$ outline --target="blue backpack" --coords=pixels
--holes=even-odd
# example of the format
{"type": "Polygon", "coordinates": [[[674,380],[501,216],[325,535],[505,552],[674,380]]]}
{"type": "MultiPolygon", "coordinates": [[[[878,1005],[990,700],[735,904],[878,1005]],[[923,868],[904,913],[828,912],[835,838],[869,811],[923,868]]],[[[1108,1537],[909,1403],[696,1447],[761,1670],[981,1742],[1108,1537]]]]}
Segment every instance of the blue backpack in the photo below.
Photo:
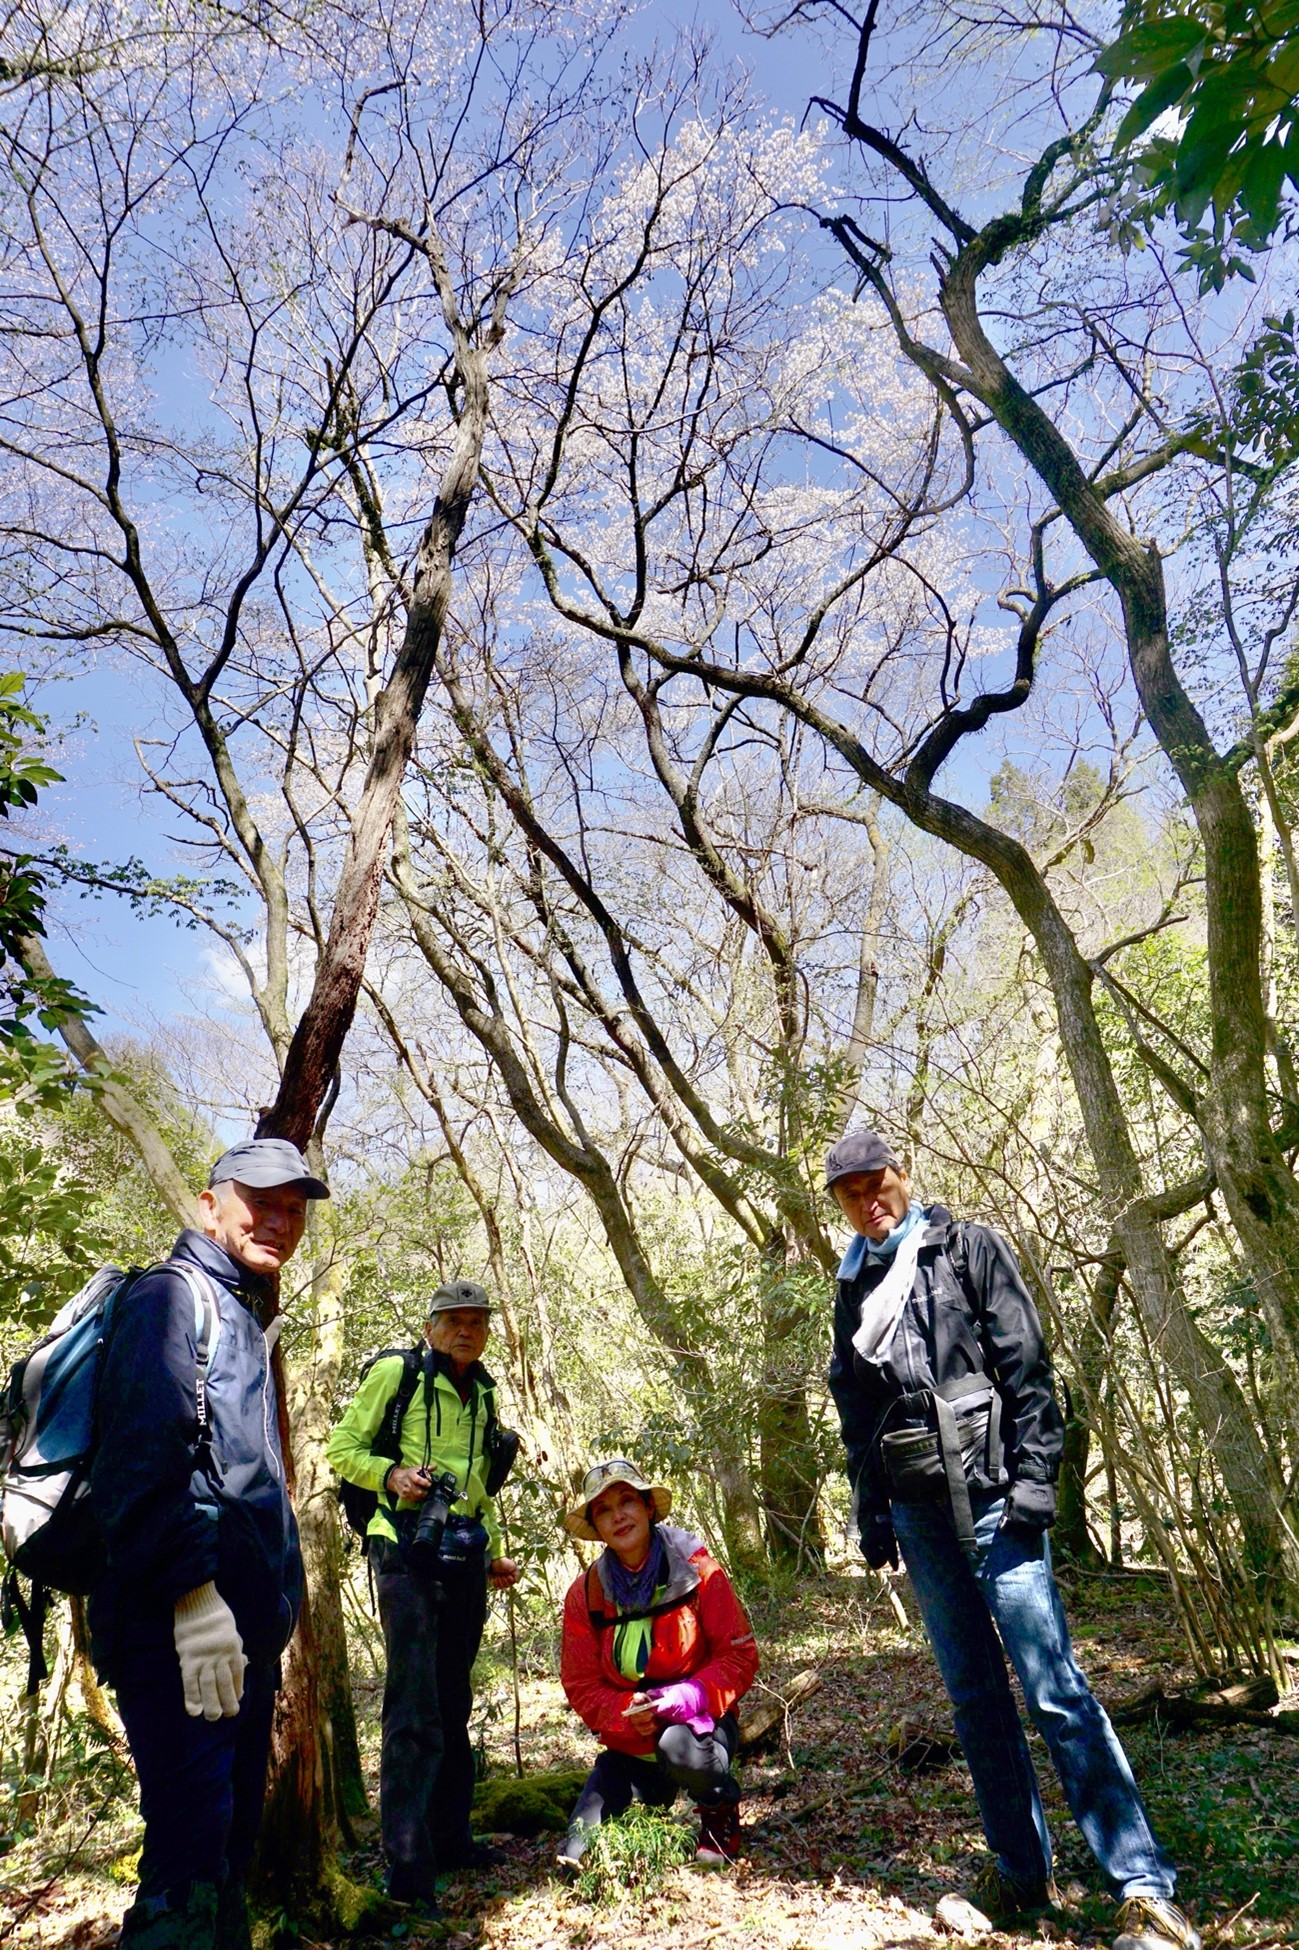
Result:
{"type": "MultiPolygon", "coordinates": [[[[143,1272],[109,1265],[99,1270],[60,1310],[41,1339],[14,1365],[0,1413],[0,1541],[10,1568],[4,1584],[4,1612],[23,1626],[31,1654],[28,1692],[46,1676],[40,1642],[49,1591],[85,1596],[105,1573],[106,1548],[91,1504],[89,1478],[95,1452],[98,1390],[104,1350],[123,1299],[143,1272]],[[18,1572],[31,1580],[31,1600],[23,1601],[17,1581],[18,1572]]],[[[177,1260],[166,1263],[184,1278],[193,1295],[198,1353],[195,1384],[196,1450],[200,1464],[208,1458],[211,1436],[206,1397],[206,1377],[221,1322],[215,1292],[198,1268],[177,1260]]]]}

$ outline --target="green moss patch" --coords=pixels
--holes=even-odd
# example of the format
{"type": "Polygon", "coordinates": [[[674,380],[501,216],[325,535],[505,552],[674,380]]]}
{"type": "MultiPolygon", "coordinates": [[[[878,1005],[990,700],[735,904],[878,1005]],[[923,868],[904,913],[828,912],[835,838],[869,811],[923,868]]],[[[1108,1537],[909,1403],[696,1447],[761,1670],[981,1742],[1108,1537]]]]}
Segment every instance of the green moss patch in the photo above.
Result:
{"type": "Polygon", "coordinates": [[[525,1837],[565,1832],[571,1811],[586,1776],[583,1770],[567,1769],[521,1777],[497,1776],[478,1783],[473,1798],[473,1827],[479,1833],[507,1832],[525,1837]]]}

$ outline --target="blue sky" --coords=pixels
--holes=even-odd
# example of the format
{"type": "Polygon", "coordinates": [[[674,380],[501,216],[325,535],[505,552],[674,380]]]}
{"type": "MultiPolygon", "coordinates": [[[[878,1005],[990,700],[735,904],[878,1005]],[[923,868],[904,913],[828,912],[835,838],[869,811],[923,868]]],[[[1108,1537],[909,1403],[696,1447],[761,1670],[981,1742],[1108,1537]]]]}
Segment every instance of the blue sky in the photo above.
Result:
{"type": "MultiPolygon", "coordinates": [[[[75,854],[101,863],[137,857],[162,874],[176,872],[186,857],[171,841],[165,809],[142,791],[131,739],[150,734],[149,711],[166,704],[162,683],[118,666],[94,666],[74,679],[45,683],[33,701],[67,737],[57,761],[67,780],[42,798],[41,835],[66,843],[75,854]]],[[[86,898],[62,890],[50,902],[50,955],[58,971],[82,987],[102,1009],[96,1025],[100,1034],[148,1035],[151,1023],[190,1006],[200,985],[206,989],[225,950],[203,932],[178,926],[163,916],[138,915],[118,897],[86,898]]],[[[812,92],[831,87],[823,56],[810,35],[784,36],[774,43],[750,32],[729,0],[703,0],[691,9],[648,8],[644,15],[646,44],[672,21],[697,22],[714,35],[717,54],[744,64],[777,113],[801,118],[812,92]]]]}

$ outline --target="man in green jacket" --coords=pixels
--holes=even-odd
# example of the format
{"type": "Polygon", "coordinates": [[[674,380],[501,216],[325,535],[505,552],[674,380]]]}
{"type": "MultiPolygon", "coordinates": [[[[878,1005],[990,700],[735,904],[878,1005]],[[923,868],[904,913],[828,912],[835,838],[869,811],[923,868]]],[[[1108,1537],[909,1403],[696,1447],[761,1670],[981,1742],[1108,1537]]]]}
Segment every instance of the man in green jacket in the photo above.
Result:
{"type": "Polygon", "coordinates": [[[436,1877],[440,1871],[486,1865],[492,1852],[473,1841],[469,1825],[474,1773],[468,1726],[472,1702],[471,1673],[485,1623],[487,1583],[504,1590],[517,1581],[518,1569],[503,1553],[497,1513],[486,1488],[488,1424],[495,1418],[494,1382],[481,1363],[489,1329],[490,1302],[482,1286],[458,1278],[437,1289],[429,1303],[422,1370],[401,1421],[399,1459],[373,1450],[405,1371],[399,1354],[375,1362],[328,1442],[329,1461],[344,1479],[379,1494],[366,1542],[374,1568],[387,1657],[380,1778],[381,1825],[390,1896],[436,1911],[436,1877]],[[443,1476],[454,1478],[455,1492],[435,1565],[429,1566],[416,1540],[422,1505],[443,1476]]]}

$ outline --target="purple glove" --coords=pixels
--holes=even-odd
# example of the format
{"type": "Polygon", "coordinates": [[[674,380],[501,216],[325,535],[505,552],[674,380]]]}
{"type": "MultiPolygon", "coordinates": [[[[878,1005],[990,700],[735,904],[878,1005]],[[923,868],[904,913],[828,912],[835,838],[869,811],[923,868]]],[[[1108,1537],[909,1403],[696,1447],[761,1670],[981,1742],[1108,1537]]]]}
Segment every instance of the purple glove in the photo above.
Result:
{"type": "Polygon", "coordinates": [[[704,1687],[699,1680],[689,1679],[648,1690],[647,1696],[653,1700],[658,1718],[667,1723],[686,1725],[700,1739],[715,1729],[715,1722],[708,1710],[707,1697],[704,1687]]]}

